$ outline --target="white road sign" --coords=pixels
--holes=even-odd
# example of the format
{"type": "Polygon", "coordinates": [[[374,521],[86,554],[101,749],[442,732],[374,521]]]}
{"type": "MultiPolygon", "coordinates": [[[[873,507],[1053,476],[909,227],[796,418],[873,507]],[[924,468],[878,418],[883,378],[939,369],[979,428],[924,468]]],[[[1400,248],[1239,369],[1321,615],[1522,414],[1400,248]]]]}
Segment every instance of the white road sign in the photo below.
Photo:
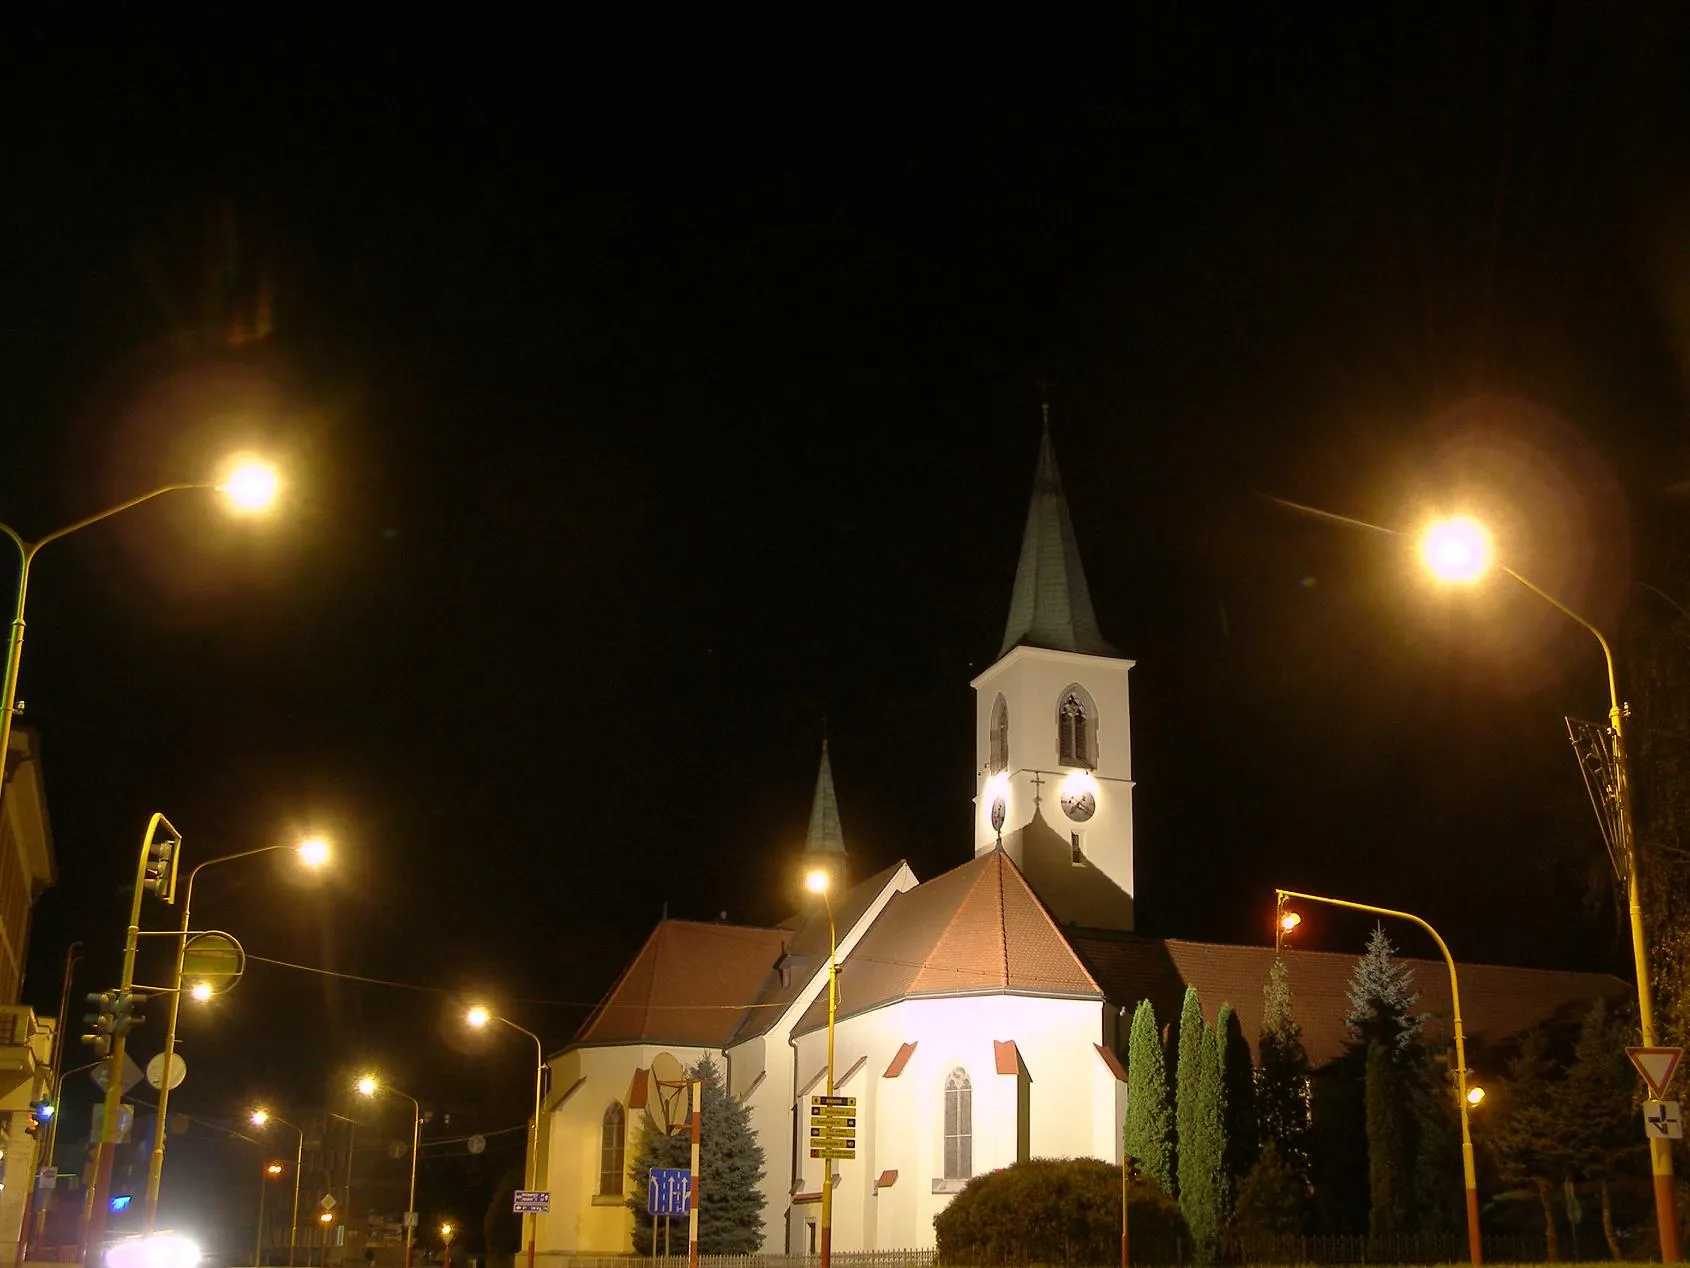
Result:
{"type": "Polygon", "coordinates": [[[1645,1100],[1644,1105],[1645,1136],[1652,1139],[1680,1139],[1684,1136],[1679,1102],[1674,1101],[1645,1100]]]}

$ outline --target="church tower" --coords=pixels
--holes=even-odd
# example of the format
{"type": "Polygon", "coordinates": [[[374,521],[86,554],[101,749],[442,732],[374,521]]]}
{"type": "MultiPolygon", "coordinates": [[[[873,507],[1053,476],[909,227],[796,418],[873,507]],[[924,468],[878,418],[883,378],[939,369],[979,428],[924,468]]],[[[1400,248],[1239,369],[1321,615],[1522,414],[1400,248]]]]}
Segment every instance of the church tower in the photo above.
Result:
{"type": "Polygon", "coordinates": [[[1100,634],[1051,443],[1047,410],[1003,644],[996,662],[975,679],[977,748],[975,854],[1003,847],[1059,921],[1093,927],[1129,930],[1133,927],[1134,870],[1128,676],[1133,663],[1119,656],[1100,634]]]}

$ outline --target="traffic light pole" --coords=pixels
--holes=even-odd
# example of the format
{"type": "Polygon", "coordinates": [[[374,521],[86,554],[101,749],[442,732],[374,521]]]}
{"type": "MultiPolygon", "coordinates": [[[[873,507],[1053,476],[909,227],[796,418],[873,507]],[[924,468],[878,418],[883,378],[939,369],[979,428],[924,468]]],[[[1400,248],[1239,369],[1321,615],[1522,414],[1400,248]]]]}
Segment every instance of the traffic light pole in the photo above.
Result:
{"type": "MultiPolygon", "coordinates": [[[[103,1262],[107,1206],[121,1111],[127,1027],[120,1016],[109,1053],[102,1125],[95,1158],[93,1183],[88,1186],[83,1219],[84,1234],[81,1259],[85,1268],[101,1268],[103,1262]]],[[[132,996],[142,900],[147,888],[147,873],[157,829],[163,824],[179,842],[180,836],[162,813],[152,814],[140,849],[117,998],[120,1010],[132,996]]]]}

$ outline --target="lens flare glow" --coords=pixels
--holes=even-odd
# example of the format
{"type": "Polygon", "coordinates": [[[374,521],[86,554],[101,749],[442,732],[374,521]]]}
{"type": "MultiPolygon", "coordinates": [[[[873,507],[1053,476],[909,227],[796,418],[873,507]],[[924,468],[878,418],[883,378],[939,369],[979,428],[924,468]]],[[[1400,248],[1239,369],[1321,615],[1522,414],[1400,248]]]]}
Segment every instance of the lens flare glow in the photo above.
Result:
{"type": "Polygon", "coordinates": [[[1437,521],[1427,528],[1421,539],[1421,555],[1428,569],[1441,580],[1461,584],[1470,584],[1480,579],[1492,564],[1492,543],[1488,531],[1474,519],[1462,516],[1437,521]]]}
{"type": "Polygon", "coordinates": [[[830,877],[827,871],[823,869],[814,869],[805,876],[805,886],[810,892],[818,894],[825,894],[830,886],[830,877]]]}
{"type": "Polygon", "coordinates": [[[204,1003],[209,1001],[212,997],[214,992],[211,984],[205,981],[201,981],[193,984],[190,990],[190,996],[195,1002],[204,1003]]]}
{"type": "Polygon", "coordinates": [[[491,1013],[485,1006],[477,1005],[468,1010],[465,1019],[470,1026],[477,1028],[485,1027],[491,1020],[491,1013]]]}
{"type": "Polygon", "coordinates": [[[244,511],[263,511],[275,501],[279,487],[279,478],[274,468],[263,462],[249,459],[239,461],[233,465],[224,480],[217,486],[219,491],[224,493],[235,508],[244,511]]]}
{"type": "Polygon", "coordinates": [[[328,861],[331,851],[330,844],[323,838],[314,836],[303,841],[298,848],[300,860],[308,866],[315,867],[323,865],[328,861]]]}
{"type": "Polygon", "coordinates": [[[372,1075],[366,1075],[359,1078],[355,1085],[357,1091],[367,1097],[374,1096],[379,1086],[377,1081],[372,1075]]]}
{"type": "Polygon", "coordinates": [[[1480,1086],[1473,1086],[1468,1089],[1466,1097],[1468,1104],[1473,1107],[1479,1106],[1485,1099],[1487,1094],[1484,1088],[1480,1086]]]}

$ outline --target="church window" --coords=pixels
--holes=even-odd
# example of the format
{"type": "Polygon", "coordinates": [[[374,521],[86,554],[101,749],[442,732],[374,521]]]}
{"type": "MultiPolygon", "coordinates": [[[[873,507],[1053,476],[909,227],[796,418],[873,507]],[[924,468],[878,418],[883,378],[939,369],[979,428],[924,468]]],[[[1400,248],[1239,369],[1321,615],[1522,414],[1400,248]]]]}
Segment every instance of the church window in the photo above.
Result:
{"type": "Polygon", "coordinates": [[[1058,710],[1059,765],[1093,770],[1096,766],[1096,710],[1088,695],[1076,685],[1072,685],[1062,693],[1058,710]]]}
{"type": "Polygon", "coordinates": [[[625,1114],[620,1102],[612,1102],[604,1113],[601,1132],[601,1148],[598,1192],[602,1195],[619,1195],[623,1193],[625,1165],[625,1114]]]}
{"type": "Polygon", "coordinates": [[[1086,861],[1083,850],[1083,842],[1081,834],[1077,832],[1071,832],[1071,864],[1076,865],[1083,865],[1086,861]]]}
{"type": "Polygon", "coordinates": [[[965,1070],[959,1067],[952,1070],[946,1081],[944,1107],[944,1179],[969,1179],[972,1175],[971,1085],[965,1070]]]}
{"type": "Polygon", "coordinates": [[[988,773],[995,774],[1007,771],[1009,767],[1009,724],[1007,704],[1001,693],[996,698],[993,708],[989,741],[989,752],[988,773]]]}

